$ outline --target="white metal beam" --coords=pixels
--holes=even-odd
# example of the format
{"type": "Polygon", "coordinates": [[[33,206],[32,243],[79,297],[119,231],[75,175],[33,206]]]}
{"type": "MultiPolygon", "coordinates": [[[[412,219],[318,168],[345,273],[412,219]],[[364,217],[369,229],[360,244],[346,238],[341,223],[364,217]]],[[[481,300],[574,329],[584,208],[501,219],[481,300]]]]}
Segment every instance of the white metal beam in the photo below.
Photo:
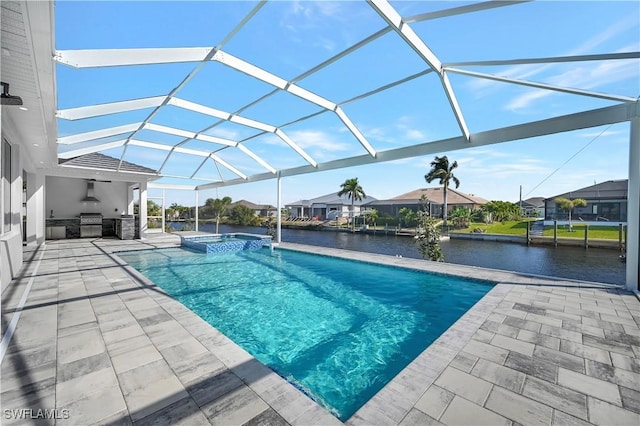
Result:
{"type": "Polygon", "coordinates": [[[368,92],[357,95],[351,98],[339,103],[340,107],[348,104],[368,97],[381,92],[405,83],[412,80],[423,76],[428,74],[434,71],[431,68],[424,70],[388,84],[379,87],[368,92]]]}
{"type": "Polygon", "coordinates": [[[115,148],[122,146],[126,143],[126,139],[121,140],[103,144],[95,145],[94,146],[77,149],[64,152],[58,154],[58,157],[62,159],[67,159],[96,152],[102,151],[115,148]]]}
{"type": "Polygon", "coordinates": [[[279,89],[284,90],[307,101],[315,104],[329,110],[335,110],[336,104],[294,84],[290,83],[286,80],[236,57],[226,52],[218,51],[211,59],[218,62],[273,86],[279,89]]]}
{"type": "Polygon", "coordinates": [[[208,156],[207,158],[203,159],[199,166],[196,169],[192,174],[190,177],[190,179],[193,179],[195,176],[205,164],[209,158],[208,156]]]}
{"type": "Polygon", "coordinates": [[[441,62],[436,56],[406,22],[403,21],[401,17],[393,7],[389,4],[387,0],[367,0],[373,8],[420,57],[440,76],[442,85],[462,134],[469,140],[469,131],[454,92],[446,75],[443,70],[441,62]]]}
{"type": "Polygon", "coordinates": [[[195,185],[175,184],[161,183],[153,182],[149,182],[148,184],[148,188],[151,189],[167,189],[172,190],[170,189],[177,190],[195,190],[196,186],[195,185]]]}
{"type": "Polygon", "coordinates": [[[248,178],[245,174],[239,171],[239,170],[220,158],[220,157],[212,153],[210,156],[211,159],[223,166],[244,180],[248,178]]]}
{"type": "Polygon", "coordinates": [[[301,98],[317,105],[328,110],[335,110],[336,104],[301,87],[294,84],[290,84],[286,87],[286,91],[292,94],[301,98]]]}
{"type": "Polygon", "coordinates": [[[376,152],[367,140],[349,118],[344,111],[340,107],[336,107],[335,112],[340,119],[345,125],[353,135],[369,153],[372,156],[376,157],[376,152]]]}
{"type": "Polygon", "coordinates": [[[99,49],[77,50],[57,50],[54,57],[56,62],[77,68],[86,68],[120,66],[141,65],[187,62],[198,62],[203,60],[214,47],[192,47],[188,48],[152,48],[130,49],[99,49]]]}
{"type": "Polygon", "coordinates": [[[74,120],[94,117],[130,111],[160,106],[166,98],[166,96],[153,97],[131,100],[109,103],[72,108],[57,111],[56,117],[67,120],[74,120]]]}
{"type": "MultiPolygon", "coordinates": [[[[637,101],[584,112],[556,117],[514,126],[476,133],[471,135],[471,145],[476,146],[482,146],[558,133],[628,121],[637,115],[637,111],[640,106],[637,101]]],[[[279,171],[278,174],[283,177],[369,164],[385,162],[469,148],[469,143],[464,136],[452,138],[384,151],[378,152],[376,158],[368,154],[321,163],[316,166],[303,166],[279,171]]],[[[242,183],[272,179],[273,175],[269,173],[264,173],[259,175],[249,176],[247,180],[237,180],[199,185],[198,190],[207,189],[224,186],[230,186],[242,183]]]]}
{"type": "Polygon", "coordinates": [[[195,139],[207,142],[219,144],[227,146],[233,147],[238,145],[238,142],[226,139],[208,135],[202,134],[200,133],[195,136],[195,139]]]}
{"type": "Polygon", "coordinates": [[[449,72],[481,78],[496,81],[515,84],[542,89],[585,96],[621,102],[634,102],[636,98],[626,96],[614,95],[565,87],[533,82],[488,74],[481,73],[453,68],[446,68],[445,70],[449,72]]]}
{"type": "Polygon", "coordinates": [[[275,134],[307,161],[312,167],[316,167],[318,163],[311,157],[280,129],[275,130],[275,134]]]}
{"type": "Polygon", "coordinates": [[[276,126],[264,123],[254,120],[239,116],[240,115],[231,115],[229,121],[238,124],[253,128],[264,131],[272,133],[276,131],[276,126]]]}
{"type": "Polygon", "coordinates": [[[640,291],[640,181],[640,110],[637,110],[639,114],[631,120],[630,127],[628,185],[627,220],[626,263],[626,286],[627,290],[634,291],[637,295],[640,291]]]}
{"type": "Polygon", "coordinates": [[[254,153],[245,146],[242,144],[238,144],[238,149],[250,157],[268,170],[272,173],[274,174],[276,173],[276,169],[269,164],[256,154],[254,153]]]}
{"type": "Polygon", "coordinates": [[[209,157],[210,153],[203,151],[189,149],[181,147],[176,147],[171,145],[167,145],[133,139],[129,141],[129,145],[165,151],[172,151],[190,155],[198,156],[203,157],[209,157]]]}
{"type": "Polygon", "coordinates": [[[213,60],[237,70],[262,81],[267,83],[280,89],[284,89],[288,83],[287,81],[254,65],[249,63],[226,52],[218,50],[211,60],[213,60]]]}
{"type": "Polygon", "coordinates": [[[309,76],[333,63],[342,58],[377,39],[391,31],[391,28],[387,26],[373,34],[358,42],[348,48],[319,64],[300,75],[291,80],[292,83],[297,82],[309,76]]]}
{"type": "Polygon", "coordinates": [[[470,66],[505,66],[512,65],[535,64],[560,63],[567,62],[578,62],[597,61],[614,60],[635,59],[640,58],[640,52],[626,52],[622,53],[602,54],[579,55],[552,57],[530,58],[499,60],[469,61],[459,62],[443,63],[443,67],[470,66]]]}
{"type": "Polygon", "coordinates": [[[231,114],[223,111],[192,102],[175,97],[172,97],[168,102],[168,104],[185,109],[207,115],[224,120],[228,120],[230,118],[231,114]]]}
{"type": "Polygon", "coordinates": [[[391,27],[409,45],[435,72],[440,73],[442,67],[440,61],[413,30],[402,18],[393,7],[385,0],[366,0],[373,8],[391,27]]]}
{"type": "Polygon", "coordinates": [[[409,23],[419,22],[427,20],[431,20],[451,16],[475,12],[494,8],[529,2],[533,0],[508,1],[504,0],[498,1],[490,1],[462,6],[443,10],[415,15],[404,18],[404,22],[409,23]]]}
{"type": "Polygon", "coordinates": [[[58,144],[63,144],[67,145],[113,136],[133,132],[138,129],[141,123],[134,123],[130,124],[92,131],[78,134],[61,137],[57,140],[58,144]]]}
{"type": "Polygon", "coordinates": [[[460,107],[449,80],[448,76],[446,72],[442,72],[441,77],[441,81],[445,90],[446,95],[450,105],[454,113],[454,115],[463,134],[467,138],[468,142],[470,138],[470,133],[465,121],[460,107]]]}
{"type": "Polygon", "coordinates": [[[145,123],[142,129],[149,130],[169,134],[186,138],[193,139],[197,136],[195,132],[187,131],[166,126],[156,124],[152,123],[145,123]]]}

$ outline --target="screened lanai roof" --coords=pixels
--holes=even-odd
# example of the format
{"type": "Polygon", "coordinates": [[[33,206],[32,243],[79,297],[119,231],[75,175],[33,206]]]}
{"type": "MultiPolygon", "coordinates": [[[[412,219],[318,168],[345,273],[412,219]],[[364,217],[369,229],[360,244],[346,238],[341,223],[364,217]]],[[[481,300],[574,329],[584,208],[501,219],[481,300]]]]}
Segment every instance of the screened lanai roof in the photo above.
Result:
{"type": "Polygon", "coordinates": [[[568,15],[558,2],[416,2],[373,0],[366,2],[94,2],[90,9],[82,2],[57,2],[55,10],[55,54],[57,81],[57,155],[62,160],[96,152],[158,171],[157,184],[181,184],[200,189],[411,157],[625,121],[636,111],[640,77],[637,16],[629,16],[619,2],[592,2],[568,15]],[[526,114],[502,108],[505,98],[547,98],[546,107],[526,114]],[[598,8],[621,8],[616,21],[599,21],[598,8]],[[619,32],[615,44],[594,39],[606,29],[619,32]]]}

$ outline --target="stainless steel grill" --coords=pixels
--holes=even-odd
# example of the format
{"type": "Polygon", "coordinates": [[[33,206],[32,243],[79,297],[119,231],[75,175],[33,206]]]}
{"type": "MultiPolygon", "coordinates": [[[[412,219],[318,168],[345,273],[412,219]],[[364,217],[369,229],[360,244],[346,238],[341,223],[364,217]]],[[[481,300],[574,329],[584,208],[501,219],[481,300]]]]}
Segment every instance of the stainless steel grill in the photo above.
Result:
{"type": "Polygon", "coordinates": [[[91,225],[102,224],[102,215],[98,214],[81,214],[80,219],[80,225],[91,225]]]}
{"type": "Polygon", "coordinates": [[[102,237],[102,215],[98,213],[81,213],[80,218],[80,238],[91,237],[102,237]]]}

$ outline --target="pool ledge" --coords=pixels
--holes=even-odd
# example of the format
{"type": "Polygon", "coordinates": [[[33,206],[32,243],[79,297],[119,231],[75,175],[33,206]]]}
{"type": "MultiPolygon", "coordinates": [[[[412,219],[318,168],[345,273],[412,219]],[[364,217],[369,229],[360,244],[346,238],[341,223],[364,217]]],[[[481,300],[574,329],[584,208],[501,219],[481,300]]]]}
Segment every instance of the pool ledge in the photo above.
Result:
{"type": "Polygon", "coordinates": [[[613,285],[523,274],[497,270],[287,243],[282,243],[279,248],[306,252],[489,281],[496,284],[490,291],[348,420],[347,425],[488,424],[532,423],[585,424],[637,424],[640,420],[640,407],[622,394],[636,395],[640,388],[640,303],[635,295],[613,285]],[[619,379],[613,379],[609,374],[620,375],[619,379]],[[603,386],[600,392],[593,387],[603,386]]]}
{"type": "MultiPolygon", "coordinates": [[[[179,246],[178,236],[163,234],[142,241],[96,240],[60,240],[25,254],[28,258],[20,279],[14,281],[2,294],[3,321],[8,324],[15,315],[25,289],[32,284],[2,365],[2,400],[4,409],[56,409],[70,417],[56,420],[56,424],[222,424],[327,425],[341,422],[174,299],[170,297],[114,255],[116,251],[179,246]]],[[[476,268],[284,243],[279,247],[498,282],[493,289],[346,422],[350,425],[468,424],[473,423],[500,424],[638,424],[640,418],[637,395],[640,390],[640,303],[634,295],[608,285],[542,278],[476,268]]]]}

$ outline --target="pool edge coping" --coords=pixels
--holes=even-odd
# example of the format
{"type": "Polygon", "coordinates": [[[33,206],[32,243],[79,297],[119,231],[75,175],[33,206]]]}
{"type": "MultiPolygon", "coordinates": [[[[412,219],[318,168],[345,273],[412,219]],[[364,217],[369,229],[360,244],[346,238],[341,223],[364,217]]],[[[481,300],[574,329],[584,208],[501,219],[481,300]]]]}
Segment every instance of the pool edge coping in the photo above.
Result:
{"type": "MultiPolygon", "coordinates": [[[[214,331],[217,338],[224,337],[224,356],[220,357],[221,361],[276,412],[291,424],[298,424],[303,416],[313,413],[314,422],[319,414],[321,424],[339,424],[358,425],[379,424],[383,418],[386,423],[398,424],[404,419],[424,393],[435,381],[479,329],[487,318],[513,288],[523,285],[548,285],[562,287],[613,289],[625,290],[621,287],[609,284],[545,277],[463,265],[438,263],[415,259],[290,243],[282,243],[275,248],[323,255],[370,263],[492,282],[494,286],[442,334],[347,420],[342,422],[323,407],[265,365],[261,363],[229,338],[183,305],[117,255],[122,251],[137,251],[145,248],[124,250],[108,250],[120,261],[122,266],[135,277],[138,283],[154,287],[154,291],[144,288],[145,292],[164,307],[166,303],[177,304],[190,315],[178,317],[167,311],[175,320],[217,357],[219,353],[190,330],[194,319],[205,324],[214,331]],[[256,361],[269,370],[288,390],[305,398],[304,409],[294,416],[271,405],[266,393],[233,370],[249,360],[256,361]],[[465,272],[474,271],[473,276],[468,276],[465,272]],[[227,352],[232,349],[231,357],[227,352]]],[[[170,244],[162,248],[179,248],[180,244],[170,244]]],[[[284,407],[296,411],[290,404],[284,407]]]]}

